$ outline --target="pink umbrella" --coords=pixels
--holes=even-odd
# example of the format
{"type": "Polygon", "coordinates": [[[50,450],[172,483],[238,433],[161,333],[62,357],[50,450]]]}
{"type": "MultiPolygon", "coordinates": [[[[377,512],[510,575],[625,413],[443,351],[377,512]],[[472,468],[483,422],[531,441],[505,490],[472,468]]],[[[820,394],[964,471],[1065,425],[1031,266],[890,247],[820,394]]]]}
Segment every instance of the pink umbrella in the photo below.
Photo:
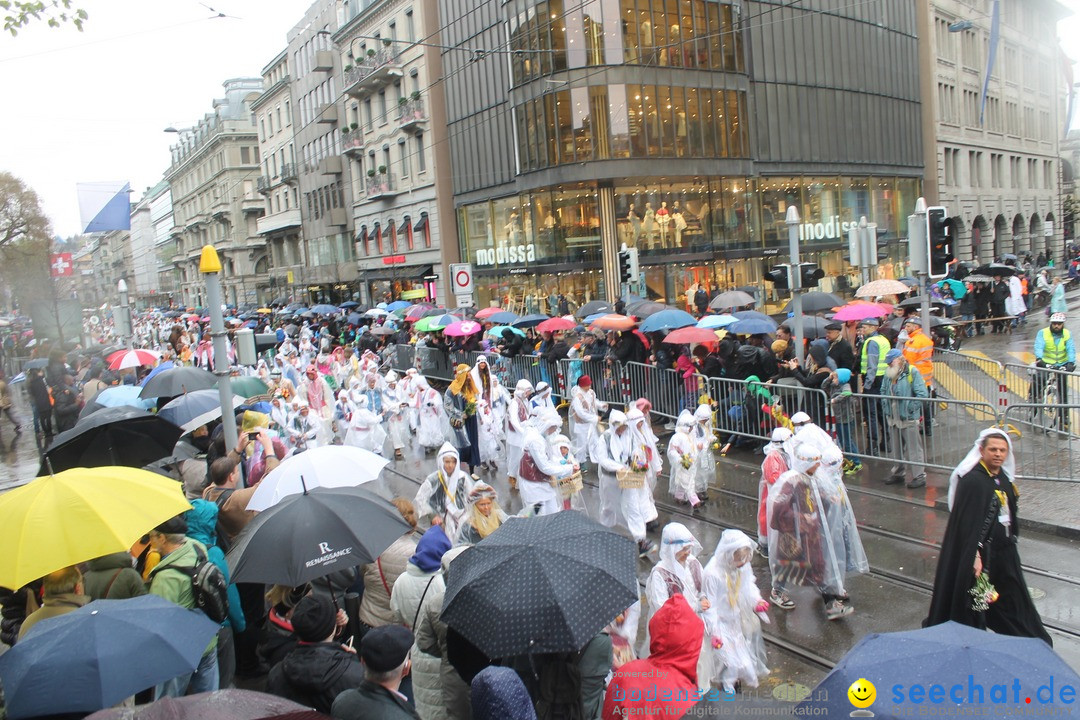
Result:
{"type": "Polygon", "coordinates": [[[575,321],[562,317],[554,317],[542,322],[537,326],[537,330],[543,332],[553,332],[570,330],[578,326],[575,321]]]}
{"type": "Polygon", "coordinates": [[[446,326],[443,331],[444,335],[457,337],[470,335],[480,331],[482,328],[479,323],[472,321],[459,321],[446,326]]]}
{"type": "Polygon", "coordinates": [[[475,315],[475,319],[482,320],[486,319],[492,315],[502,312],[502,309],[497,307],[489,307],[479,310],[475,315]]]}
{"type": "Polygon", "coordinates": [[[597,319],[592,323],[592,327],[604,330],[618,330],[623,331],[632,329],[637,322],[634,318],[618,314],[606,314],[597,319]]]}
{"type": "Polygon", "coordinates": [[[851,303],[841,308],[831,319],[840,322],[859,321],[871,318],[879,318],[889,314],[892,310],[891,306],[875,303],[851,303]]]}
{"type": "Polygon", "coordinates": [[[690,326],[674,330],[665,337],[663,342],[673,344],[710,343],[714,343],[718,341],[717,334],[712,330],[690,326]]]}
{"type": "Polygon", "coordinates": [[[150,366],[155,364],[160,357],[160,353],[154,351],[144,350],[123,350],[112,353],[107,358],[108,367],[113,370],[117,370],[142,366],[150,366]]]}

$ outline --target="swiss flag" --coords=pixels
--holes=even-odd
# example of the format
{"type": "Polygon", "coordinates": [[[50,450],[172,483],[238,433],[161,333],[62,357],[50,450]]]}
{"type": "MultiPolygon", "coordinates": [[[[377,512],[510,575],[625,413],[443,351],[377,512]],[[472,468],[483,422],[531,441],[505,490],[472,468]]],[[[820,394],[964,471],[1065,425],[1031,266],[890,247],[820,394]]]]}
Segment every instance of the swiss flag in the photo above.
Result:
{"type": "Polygon", "coordinates": [[[73,275],[73,270],[72,257],[71,253],[55,253],[50,255],[50,268],[52,277],[64,277],[73,275]]]}

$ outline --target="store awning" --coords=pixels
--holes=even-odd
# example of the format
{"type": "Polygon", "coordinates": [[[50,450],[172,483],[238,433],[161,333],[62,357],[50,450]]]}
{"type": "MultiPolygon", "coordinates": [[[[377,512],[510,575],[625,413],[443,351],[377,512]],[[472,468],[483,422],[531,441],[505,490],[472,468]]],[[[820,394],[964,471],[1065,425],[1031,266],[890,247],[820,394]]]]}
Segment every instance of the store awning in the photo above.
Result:
{"type": "Polygon", "coordinates": [[[363,243],[367,243],[368,239],[368,230],[366,224],[360,227],[360,231],[356,239],[359,242],[363,243]]]}
{"type": "Polygon", "coordinates": [[[428,220],[428,216],[426,213],[421,215],[420,219],[416,223],[413,228],[415,233],[422,233],[427,226],[428,220]]]}
{"type": "Polygon", "coordinates": [[[422,280],[429,276],[433,275],[433,266],[429,264],[418,267],[414,269],[409,267],[408,272],[409,277],[419,280],[422,280]]]}
{"type": "Polygon", "coordinates": [[[397,265],[370,270],[363,274],[363,278],[370,281],[377,280],[396,280],[423,281],[425,277],[433,275],[433,267],[430,263],[422,265],[397,265]]]}

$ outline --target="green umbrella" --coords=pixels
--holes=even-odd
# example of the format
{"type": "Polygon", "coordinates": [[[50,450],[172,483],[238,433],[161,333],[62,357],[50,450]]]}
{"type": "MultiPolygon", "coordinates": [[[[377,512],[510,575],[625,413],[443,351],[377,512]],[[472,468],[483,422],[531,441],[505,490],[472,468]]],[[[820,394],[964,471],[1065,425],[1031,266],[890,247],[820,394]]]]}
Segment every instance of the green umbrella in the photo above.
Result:
{"type": "Polygon", "coordinates": [[[231,379],[231,388],[234,394],[247,398],[265,394],[268,392],[268,386],[256,376],[244,376],[231,379]]]}
{"type": "Polygon", "coordinates": [[[966,295],[966,287],[963,282],[952,279],[946,279],[939,282],[939,286],[943,286],[948,285],[953,291],[954,298],[958,300],[962,298],[966,295]]]}
{"type": "Polygon", "coordinates": [[[442,316],[430,316],[419,319],[414,326],[414,330],[417,332],[440,332],[444,329],[443,326],[438,325],[433,321],[437,321],[442,316]]]}

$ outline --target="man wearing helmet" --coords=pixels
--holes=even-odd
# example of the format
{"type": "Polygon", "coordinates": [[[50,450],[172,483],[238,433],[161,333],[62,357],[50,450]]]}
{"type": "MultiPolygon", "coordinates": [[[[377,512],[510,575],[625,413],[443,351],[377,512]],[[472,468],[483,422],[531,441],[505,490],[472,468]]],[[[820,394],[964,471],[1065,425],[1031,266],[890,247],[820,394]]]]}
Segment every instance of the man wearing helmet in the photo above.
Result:
{"type": "MultiPolygon", "coordinates": [[[[1074,343],[1070,331],[1064,328],[1066,317],[1064,313],[1055,313],[1050,316],[1050,326],[1042,329],[1036,336],[1033,350],[1038,368],[1063,369],[1068,372],[1075,371],[1076,355],[1074,343]]],[[[1034,376],[1031,388],[1034,402],[1040,402],[1050,373],[1039,372],[1034,376]]],[[[1068,382],[1058,382],[1059,401],[1062,405],[1068,403],[1068,382]]],[[[1068,427],[1067,413],[1060,413],[1058,421],[1064,429],[1068,427]]]]}

